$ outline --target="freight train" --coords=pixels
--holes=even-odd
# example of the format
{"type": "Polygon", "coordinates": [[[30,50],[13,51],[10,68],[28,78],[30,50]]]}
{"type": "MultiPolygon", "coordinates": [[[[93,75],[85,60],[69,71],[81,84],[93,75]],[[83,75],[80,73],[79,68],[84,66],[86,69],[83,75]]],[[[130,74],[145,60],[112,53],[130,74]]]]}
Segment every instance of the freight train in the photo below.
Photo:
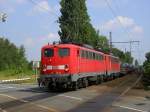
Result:
{"type": "Polygon", "coordinates": [[[114,78],[118,76],[119,76],[120,70],[120,61],[118,57],[113,56],[109,54],[106,54],[100,51],[101,50],[96,50],[92,48],[85,46],[81,46],[74,44],[53,44],[51,45],[49,44],[42,47],[41,52],[41,66],[40,75],[38,79],[39,86],[44,86],[50,88],[54,88],[58,87],[65,88],[70,88],[74,90],[76,90],[79,88],[83,87],[87,87],[90,83],[94,83],[98,84],[105,80],[113,79],[114,78]]]}

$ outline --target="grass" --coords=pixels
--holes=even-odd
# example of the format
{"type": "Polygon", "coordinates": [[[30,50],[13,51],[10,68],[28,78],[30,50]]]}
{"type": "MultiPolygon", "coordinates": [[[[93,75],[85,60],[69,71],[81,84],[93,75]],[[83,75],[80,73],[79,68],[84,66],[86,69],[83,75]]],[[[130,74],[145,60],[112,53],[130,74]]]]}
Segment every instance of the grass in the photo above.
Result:
{"type": "Polygon", "coordinates": [[[16,83],[36,83],[36,76],[34,75],[35,73],[31,70],[27,70],[21,73],[16,73],[16,71],[14,70],[6,70],[4,71],[0,71],[0,80],[16,79],[25,78],[32,78],[30,80],[24,81],[20,81],[16,83]]]}

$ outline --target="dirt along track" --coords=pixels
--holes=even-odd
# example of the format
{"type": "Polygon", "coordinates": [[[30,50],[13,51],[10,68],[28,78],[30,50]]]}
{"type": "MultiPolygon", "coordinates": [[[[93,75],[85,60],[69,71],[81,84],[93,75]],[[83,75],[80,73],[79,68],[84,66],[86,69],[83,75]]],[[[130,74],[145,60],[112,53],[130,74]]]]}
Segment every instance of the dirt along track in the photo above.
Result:
{"type": "Polygon", "coordinates": [[[83,89],[77,90],[79,91],[58,92],[51,92],[44,89],[40,89],[37,85],[33,85],[21,84],[22,85],[16,84],[0,84],[0,112],[34,112],[32,111],[41,112],[101,112],[106,111],[111,107],[114,102],[115,101],[119,100],[120,97],[130,90],[130,88],[136,84],[139,80],[142,77],[132,74],[126,76],[112,81],[106,82],[102,84],[97,86],[93,86],[83,89]]]}

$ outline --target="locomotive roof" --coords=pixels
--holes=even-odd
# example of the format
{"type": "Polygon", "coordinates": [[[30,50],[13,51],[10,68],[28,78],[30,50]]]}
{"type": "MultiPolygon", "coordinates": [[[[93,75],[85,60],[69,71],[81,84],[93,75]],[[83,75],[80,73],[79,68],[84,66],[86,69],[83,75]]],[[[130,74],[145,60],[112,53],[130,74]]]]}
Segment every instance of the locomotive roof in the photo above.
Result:
{"type": "Polygon", "coordinates": [[[68,47],[66,46],[73,47],[78,47],[78,45],[70,44],[58,44],[52,45],[54,44],[49,44],[44,46],[43,45],[42,49],[48,48],[56,46],[57,48],[57,46],[62,47],[68,47]]]}
{"type": "Polygon", "coordinates": [[[101,51],[99,51],[94,49],[83,47],[85,46],[81,46],[74,44],[69,44],[71,43],[67,44],[49,44],[42,47],[42,49],[43,49],[56,46],[63,47],[69,47],[67,46],[72,47],[81,48],[86,50],[87,49],[87,50],[96,52],[107,55],[108,56],[119,59],[119,58],[110,54],[106,54],[101,51]]]}
{"type": "Polygon", "coordinates": [[[115,55],[105,54],[106,55],[114,58],[119,59],[119,57],[113,56],[115,55]]]}
{"type": "Polygon", "coordinates": [[[102,52],[94,49],[83,47],[85,46],[81,46],[73,44],[58,44],[52,45],[54,44],[49,44],[44,46],[43,45],[42,49],[48,48],[56,46],[63,47],[71,47],[82,48],[82,49],[96,52],[103,54],[105,53],[102,52]]]}

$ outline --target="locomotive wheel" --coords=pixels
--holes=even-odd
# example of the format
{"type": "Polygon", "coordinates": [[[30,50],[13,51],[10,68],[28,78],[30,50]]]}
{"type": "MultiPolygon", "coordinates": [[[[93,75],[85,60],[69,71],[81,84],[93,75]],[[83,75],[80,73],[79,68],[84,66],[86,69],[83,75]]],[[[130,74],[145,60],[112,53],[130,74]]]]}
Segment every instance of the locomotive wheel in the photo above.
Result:
{"type": "Polygon", "coordinates": [[[48,89],[48,90],[52,91],[54,88],[50,82],[47,87],[48,89]]]}
{"type": "Polygon", "coordinates": [[[99,76],[98,79],[98,84],[100,84],[104,82],[104,80],[103,76],[99,76]]]}
{"type": "Polygon", "coordinates": [[[87,78],[83,78],[83,86],[84,88],[88,87],[89,84],[87,78]]]}
{"type": "Polygon", "coordinates": [[[113,75],[113,80],[117,78],[116,74],[113,75]]]}
{"type": "Polygon", "coordinates": [[[99,85],[101,82],[101,77],[99,76],[97,76],[96,85],[99,85]]]}
{"type": "Polygon", "coordinates": [[[83,83],[82,79],[79,79],[78,82],[78,88],[83,88],[83,83]]]}
{"type": "Polygon", "coordinates": [[[79,89],[79,85],[77,80],[76,82],[74,82],[72,83],[72,87],[73,91],[75,91],[79,89]]]}
{"type": "Polygon", "coordinates": [[[102,84],[104,81],[104,76],[102,76],[100,78],[102,84]]]}

